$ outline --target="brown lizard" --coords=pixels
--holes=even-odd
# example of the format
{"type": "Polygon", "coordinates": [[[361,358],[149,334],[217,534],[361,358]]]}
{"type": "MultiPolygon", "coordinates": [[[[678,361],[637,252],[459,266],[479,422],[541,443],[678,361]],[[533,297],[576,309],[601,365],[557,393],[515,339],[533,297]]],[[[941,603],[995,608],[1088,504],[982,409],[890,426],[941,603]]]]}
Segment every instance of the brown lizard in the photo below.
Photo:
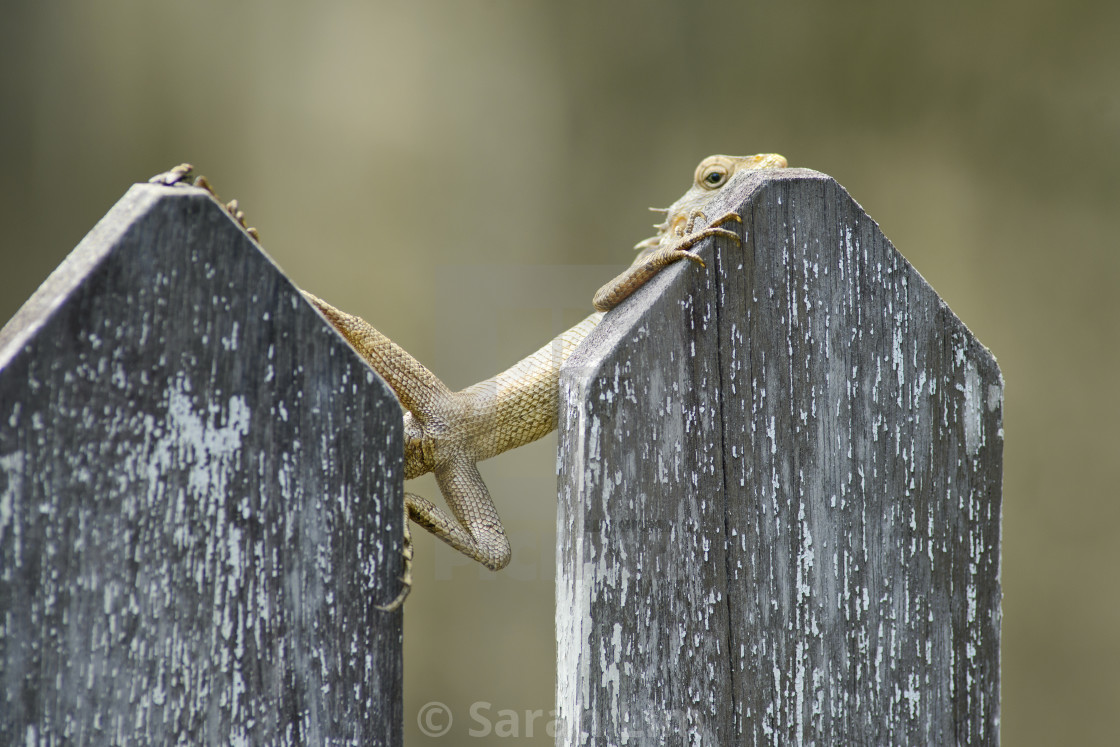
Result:
{"type": "MultiPolygon", "coordinates": [[[[545,436],[557,427],[559,402],[558,383],[561,365],[604,316],[666,266],[686,257],[702,266],[704,261],[690,249],[706,237],[720,236],[740,242],[739,235],[721,226],[742,220],[734,211],[708,221],[703,210],[736,171],[787,167],[786,159],[774,153],[740,157],[716,155],[706,158],[697,166],[692,187],[666,210],[666,220],[655,226],[658,234],[635,245],[640,252],[631,266],[597,291],[592,302],[596,312],[499,375],[453,393],[427,368],[364,320],[341,311],[308,292],[302,293],[396,392],[403,409],[405,432],[405,480],[433,472],[451,514],[415,493],[404,493],[407,516],[459,551],[495,571],[509,563],[510,547],[499,517],[475,463],[545,436]]],[[[382,609],[393,610],[402,604],[411,587],[411,537],[405,520],[405,567],[400,595],[382,609]]],[[[151,180],[166,184],[185,183],[191,168],[185,164],[151,180]]],[[[244,217],[234,200],[225,207],[244,226],[244,217]]],[[[214,194],[203,176],[194,182],[214,194]]]]}

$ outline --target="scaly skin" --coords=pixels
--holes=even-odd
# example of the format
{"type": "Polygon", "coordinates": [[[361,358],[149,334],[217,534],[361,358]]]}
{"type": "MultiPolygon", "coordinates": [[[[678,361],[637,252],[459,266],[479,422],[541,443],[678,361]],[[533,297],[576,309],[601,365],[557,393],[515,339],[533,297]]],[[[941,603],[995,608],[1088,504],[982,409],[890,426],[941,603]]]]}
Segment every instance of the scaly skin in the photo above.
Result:
{"type": "MultiPolygon", "coordinates": [[[[683,258],[705,264],[690,248],[707,237],[718,236],[740,241],[738,234],[722,227],[742,219],[733,212],[709,221],[702,211],[736,171],[787,167],[786,159],[773,153],[742,157],[716,155],[704,159],[696,169],[693,186],[665,211],[667,219],[656,226],[658,234],[636,245],[640,251],[632,266],[601,288],[593,297],[594,313],[506,371],[458,392],[451,392],[432,372],[364,320],[345,313],[305,291],[304,295],[396,392],[404,411],[406,480],[433,472],[451,514],[421,496],[405,492],[406,515],[451,546],[492,570],[502,569],[510,560],[510,546],[496,510],[475,463],[538,439],[557,428],[559,404],[558,381],[562,364],[609,310],[627,298],[663,268],[683,258]]],[[[411,542],[406,520],[405,571],[401,593],[384,610],[399,608],[410,589],[411,542]]],[[[174,185],[187,179],[190,166],[184,165],[152,180],[174,185]]],[[[226,208],[244,226],[244,219],[234,200],[226,208]]],[[[202,176],[194,183],[213,192],[202,176]]]]}

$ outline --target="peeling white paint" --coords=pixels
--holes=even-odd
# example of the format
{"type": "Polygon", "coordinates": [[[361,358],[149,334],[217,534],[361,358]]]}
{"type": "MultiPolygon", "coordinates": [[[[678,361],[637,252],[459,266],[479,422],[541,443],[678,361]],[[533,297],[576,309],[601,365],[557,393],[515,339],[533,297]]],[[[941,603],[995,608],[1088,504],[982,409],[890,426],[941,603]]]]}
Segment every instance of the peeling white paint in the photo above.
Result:
{"type": "Polygon", "coordinates": [[[963,422],[966,451],[972,457],[976,457],[983,442],[982,433],[981,387],[978,371],[974,362],[970,360],[965,363],[964,404],[963,422]]]}
{"type": "MultiPolygon", "coordinates": [[[[0,543],[11,542],[13,547],[13,553],[17,566],[22,561],[22,541],[20,524],[13,520],[20,496],[24,494],[23,478],[25,467],[25,457],[22,450],[0,455],[0,471],[4,476],[4,488],[0,495],[0,543]]],[[[0,569],[0,575],[8,577],[12,569],[0,569]]]]}

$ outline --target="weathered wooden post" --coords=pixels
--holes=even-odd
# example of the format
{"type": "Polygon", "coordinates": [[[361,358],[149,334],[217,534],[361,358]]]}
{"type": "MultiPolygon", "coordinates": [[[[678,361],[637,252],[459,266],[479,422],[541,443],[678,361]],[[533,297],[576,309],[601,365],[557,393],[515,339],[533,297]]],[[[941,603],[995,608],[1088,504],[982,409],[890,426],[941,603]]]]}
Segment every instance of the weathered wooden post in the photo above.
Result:
{"type": "Polygon", "coordinates": [[[130,190],[0,333],[0,743],[385,744],[401,744],[401,617],[374,608],[398,594],[402,527],[402,420],[392,394],[217,203],[200,189],[139,184],[130,190]]]}
{"type": "Polygon", "coordinates": [[[609,316],[567,363],[562,376],[558,597],[560,745],[997,744],[999,723],[1000,539],[1002,447],[1002,379],[995,361],[835,180],[813,171],[792,169],[736,175],[713,214],[736,208],[744,218],[745,240],[705,246],[706,272],[681,262],[609,316]]]}

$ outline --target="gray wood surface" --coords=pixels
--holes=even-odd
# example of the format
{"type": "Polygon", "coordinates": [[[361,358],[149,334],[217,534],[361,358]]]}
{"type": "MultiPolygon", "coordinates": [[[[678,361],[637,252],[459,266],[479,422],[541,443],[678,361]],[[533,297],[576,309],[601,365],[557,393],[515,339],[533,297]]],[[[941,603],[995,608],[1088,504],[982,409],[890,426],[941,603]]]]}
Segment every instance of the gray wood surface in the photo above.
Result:
{"type": "Polygon", "coordinates": [[[568,362],[561,379],[557,605],[559,744],[770,744],[997,744],[999,717],[1000,548],[1003,380],[995,361],[836,181],[814,171],[792,170],[737,175],[711,214],[736,207],[744,218],[744,246],[720,239],[701,248],[709,269],[680,262],[611,314],[568,362]]]}
{"type": "Polygon", "coordinates": [[[396,398],[218,205],[201,190],[140,184],[129,190],[0,334],[0,744],[393,744],[401,743],[401,616],[376,610],[399,591],[402,508],[402,419],[396,398]]]}

